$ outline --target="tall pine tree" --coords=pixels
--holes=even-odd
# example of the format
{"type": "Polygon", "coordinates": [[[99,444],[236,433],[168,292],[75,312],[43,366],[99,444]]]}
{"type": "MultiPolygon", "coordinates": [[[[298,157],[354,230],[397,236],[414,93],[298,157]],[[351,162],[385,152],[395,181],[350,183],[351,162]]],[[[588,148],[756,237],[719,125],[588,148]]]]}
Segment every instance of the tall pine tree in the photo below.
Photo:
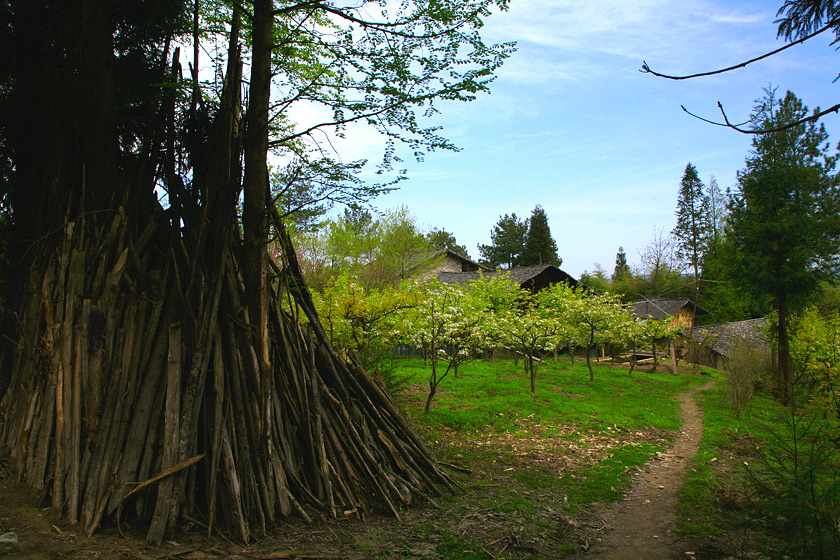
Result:
{"type": "Polygon", "coordinates": [[[777,315],[778,368],[776,378],[776,397],[786,403],[792,388],[791,360],[788,333],[791,314],[800,309],[819,288],[821,280],[834,276],[837,269],[840,240],[840,194],[837,177],[833,172],[837,156],[829,153],[826,129],[811,122],[784,128],[787,124],[799,122],[809,114],[806,106],[790,91],[781,101],[775,95],[775,90],[766,90],[766,94],[754,110],[753,121],[762,130],[784,129],[754,137],[750,156],[746,161],[746,168],[738,174],[738,188],[731,202],[731,238],[734,248],[730,265],[740,271],[736,278],[744,291],[772,305],[777,315]]]}
{"type": "Polygon", "coordinates": [[[542,206],[537,205],[533,211],[528,223],[528,229],[521,264],[525,266],[544,264],[550,264],[559,267],[562,263],[562,259],[558,256],[556,243],[551,235],[547,216],[542,206]]]}
{"type": "Polygon", "coordinates": [[[616,282],[627,276],[630,270],[627,261],[625,252],[622,245],[620,246],[616,255],[616,262],[612,278],[612,282],[616,282]]]}
{"type": "Polygon", "coordinates": [[[705,187],[699,177],[696,169],[692,164],[688,163],[681,181],[676,213],[677,223],[672,232],[677,244],[677,256],[693,272],[695,284],[695,304],[699,285],[700,264],[708,236],[708,203],[704,193],[705,187]]]}

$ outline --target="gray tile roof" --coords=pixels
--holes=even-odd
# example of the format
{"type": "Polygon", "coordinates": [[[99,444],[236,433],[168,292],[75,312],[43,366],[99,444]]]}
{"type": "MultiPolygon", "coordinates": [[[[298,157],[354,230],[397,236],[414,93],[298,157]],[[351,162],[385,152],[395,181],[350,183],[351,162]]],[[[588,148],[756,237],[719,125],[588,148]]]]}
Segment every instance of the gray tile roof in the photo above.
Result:
{"type": "MultiPolygon", "coordinates": [[[[636,316],[643,317],[649,317],[655,319],[663,319],[674,316],[681,308],[688,306],[693,307],[693,303],[688,299],[657,299],[653,300],[645,300],[637,302],[633,304],[633,312],[636,316]]],[[[695,314],[709,314],[706,310],[698,306],[695,314]]]]}
{"type": "Polygon", "coordinates": [[[742,321],[702,326],[683,330],[684,335],[696,343],[710,348],[724,357],[728,357],[736,341],[743,340],[749,341],[756,348],[769,348],[770,344],[766,337],[767,321],[763,318],[742,321]]]}

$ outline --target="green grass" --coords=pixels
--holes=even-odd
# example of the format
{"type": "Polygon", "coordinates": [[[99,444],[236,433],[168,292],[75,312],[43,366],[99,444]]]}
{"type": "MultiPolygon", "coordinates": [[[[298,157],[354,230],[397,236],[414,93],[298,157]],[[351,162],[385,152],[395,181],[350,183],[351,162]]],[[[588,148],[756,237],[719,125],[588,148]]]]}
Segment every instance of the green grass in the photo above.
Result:
{"type": "Polygon", "coordinates": [[[444,511],[410,532],[437,543],[434,559],[487,558],[487,551],[452,525],[452,520],[491,516],[490,527],[498,526],[498,540],[484,535],[484,542],[500,540],[514,530],[522,543],[551,543],[549,557],[576,550],[578,543],[572,531],[562,530],[564,517],[586,519],[595,503],[607,503],[620,498],[630,483],[632,473],[670,443],[683,423],[676,395],[706,382],[708,377],[636,371],[630,376],[626,369],[595,365],[595,382],[590,382],[587,368],[581,359],[572,366],[566,357],[557,364],[549,358],[538,371],[536,393],[530,393],[528,377],[521,365],[510,360],[473,362],[463,366],[457,379],[450,375],[440,384],[429,414],[423,412],[431,368],[420,359],[400,359],[395,374],[408,378],[408,389],[400,394],[400,404],[440,459],[473,469],[472,476],[460,478],[466,494],[439,500],[444,511]]]}
{"type": "MultiPolygon", "coordinates": [[[[521,366],[509,361],[488,362],[480,361],[470,363],[463,367],[458,379],[449,376],[441,383],[429,414],[414,414],[425,424],[434,429],[448,429],[460,431],[491,430],[501,431],[515,429],[515,420],[533,415],[543,421],[574,425],[587,430],[602,430],[609,426],[631,430],[646,427],[668,430],[678,430],[682,422],[678,406],[673,399],[676,394],[704,382],[703,378],[695,376],[675,376],[669,373],[644,373],[636,371],[631,377],[625,370],[603,366],[595,366],[596,381],[588,382],[588,369],[579,361],[571,367],[566,359],[558,365],[549,360],[539,369],[536,393],[528,391],[528,379],[521,366]]],[[[409,377],[416,392],[414,401],[408,400],[410,411],[417,412],[417,402],[425,396],[430,368],[419,359],[407,359],[399,365],[399,373],[409,377]]]]}

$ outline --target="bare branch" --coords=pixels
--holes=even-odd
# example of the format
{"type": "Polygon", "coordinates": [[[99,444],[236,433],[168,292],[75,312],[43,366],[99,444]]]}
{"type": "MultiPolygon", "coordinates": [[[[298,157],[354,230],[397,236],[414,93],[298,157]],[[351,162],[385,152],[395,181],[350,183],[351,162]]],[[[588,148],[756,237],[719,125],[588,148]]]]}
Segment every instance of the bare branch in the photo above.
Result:
{"type": "Polygon", "coordinates": [[[780,48],[736,65],[717,70],[687,75],[679,76],[669,75],[654,71],[650,68],[645,60],[639,72],[648,73],[658,77],[674,80],[682,80],[708,76],[719,74],[742,68],[750,64],[767,58],[794,46],[822,33],[827,30],[835,27],[840,23],[840,19],[835,19],[825,25],[825,26],[814,32],[780,48]]]}
{"type": "Polygon", "coordinates": [[[714,121],[700,116],[687,110],[685,106],[681,106],[682,110],[691,116],[697,119],[710,124],[729,128],[745,134],[765,134],[783,131],[810,122],[815,122],[827,114],[840,112],[840,104],[837,104],[825,110],[819,110],[809,116],[781,126],[767,129],[743,128],[749,121],[738,124],[731,123],[721,103],[718,101],[718,106],[723,118],[723,122],[714,121]]]}

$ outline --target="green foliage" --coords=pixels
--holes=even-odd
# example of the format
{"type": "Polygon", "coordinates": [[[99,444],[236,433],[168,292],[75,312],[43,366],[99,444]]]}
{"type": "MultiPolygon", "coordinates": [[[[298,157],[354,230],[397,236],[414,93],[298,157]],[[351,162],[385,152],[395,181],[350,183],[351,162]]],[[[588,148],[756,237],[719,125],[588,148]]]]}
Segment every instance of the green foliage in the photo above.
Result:
{"type": "Polygon", "coordinates": [[[812,398],[812,405],[831,417],[838,427],[840,427],[840,314],[834,312],[826,316],[821,315],[815,307],[808,307],[798,321],[792,337],[791,350],[794,365],[797,372],[806,378],[809,386],[815,388],[812,398]]]}
{"type": "Polygon", "coordinates": [[[562,264],[562,260],[557,253],[557,245],[551,234],[547,216],[542,206],[537,205],[534,209],[528,222],[528,229],[521,258],[521,265],[526,266],[544,264],[550,264],[558,267],[562,264]]]}
{"type": "Polygon", "coordinates": [[[328,220],[320,230],[299,235],[297,244],[300,260],[308,282],[316,290],[321,289],[334,279],[347,274],[370,290],[397,286],[400,282],[422,271],[423,266],[428,265],[432,249],[425,233],[420,230],[413,215],[404,206],[375,217],[369,211],[358,208],[347,208],[342,217],[328,220]]]}
{"type": "Polygon", "coordinates": [[[746,409],[751,405],[756,388],[770,376],[770,358],[769,349],[756,348],[751,342],[741,339],[730,341],[729,354],[725,366],[726,388],[727,395],[736,421],[746,409]]]}
{"type": "Polygon", "coordinates": [[[486,284],[481,290],[473,290],[468,287],[443,284],[435,280],[421,285],[416,284],[410,290],[414,299],[411,312],[404,317],[403,335],[414,346],[422,349],[431,366],[429,381],[429,392],[424,409],[429,412],[432,401],[440,383],[451,372],[457,376],[458,368],[476,357],[478,352],[493,344],[490,328],[494,316],[490,311],[494,301],[487,286],[505,288],[503,283],[486,284]],[[446,369],[441,372],[438,367],[441,362],[446,363],[446,369]]]}
{"type": "Polygon", "coordinates": [[[410,305],[409,295],[404,291],[389,287],[373,290],[367,290],[359,283],[344,275],[335,280],[323,290],[312,294],[318,314],[335,349],[342,353],[355,352],[360,356],[365,367],[370,369],[382,366],[391,349],[397,344],[402,334],[400,330],[401,323],[399,313],[410,305]]]}
{"type": "MultiPolygon", "coordinates": [[[[734,265],[741,269],[741,288],[759,298],[774,299],[783,295],[791,309],[801,307],[818,288],[820,280],[831,277],[837,257],[840,234],[837,211],[840,200],[836,177],[832,174],[837,156],[830,154],[825,128],[808,122],[779,132],[755,136],[751,155],[746,162],[746,168],[738,175],[739,187],[732,200],[731,212],[734,265]]],[[[767,90],[765,97],[755,110],[754,119],[764,128],[782,125],[807,116],[808,110],[796,96],[788,92],[783,100],[778,100],[773,90],[767,90]]]]}
{"type": "Polygon", "coordinates": [[[478,245],[479,252],[484,263],[494,267],[510,268],[520,266],[528,229],[528,222],[520,219],[514,213],[502,215],[491,231],[491,245],[478,245]]]}
{"type": "Polygon", "coordinates": [[[701,279],[701,291],[699,305],[711,313],[708,317],[700,315],[697,320],[713,323],[719,323],[743,320],[753,317],[765,316],[770,310],[768,306],[756,300],[739,288],[735,278],[739,273],[737,269],[731,269],[732,257],[727,254],[734,250],[734,245],[725,237],[709,245],[703,257],[701,279]]]}
{"type": "Polygon", "coordinates": [[[614,290],[607,273],[599,263],[595,263],[595,267],[593,271],[584,270],[579,280],[586,286],[597,292],[615,291],[614,290]]]}
{"type": "Polygon", "coordinates": [[[835,443],[839,434],[836,426],[827,425],[820,415],[799,407],[794,403],[779,422],[767,427],[769,436],[762,446],[756,446],[758,461],[749,471],[752,502],[748,515],[756,524],[761,524],[768,533],[777,536],[782,545],[773,547],[773,553],[785,557],[827,560],[837,558],[840,552],[840,451],[835,443]]]}

